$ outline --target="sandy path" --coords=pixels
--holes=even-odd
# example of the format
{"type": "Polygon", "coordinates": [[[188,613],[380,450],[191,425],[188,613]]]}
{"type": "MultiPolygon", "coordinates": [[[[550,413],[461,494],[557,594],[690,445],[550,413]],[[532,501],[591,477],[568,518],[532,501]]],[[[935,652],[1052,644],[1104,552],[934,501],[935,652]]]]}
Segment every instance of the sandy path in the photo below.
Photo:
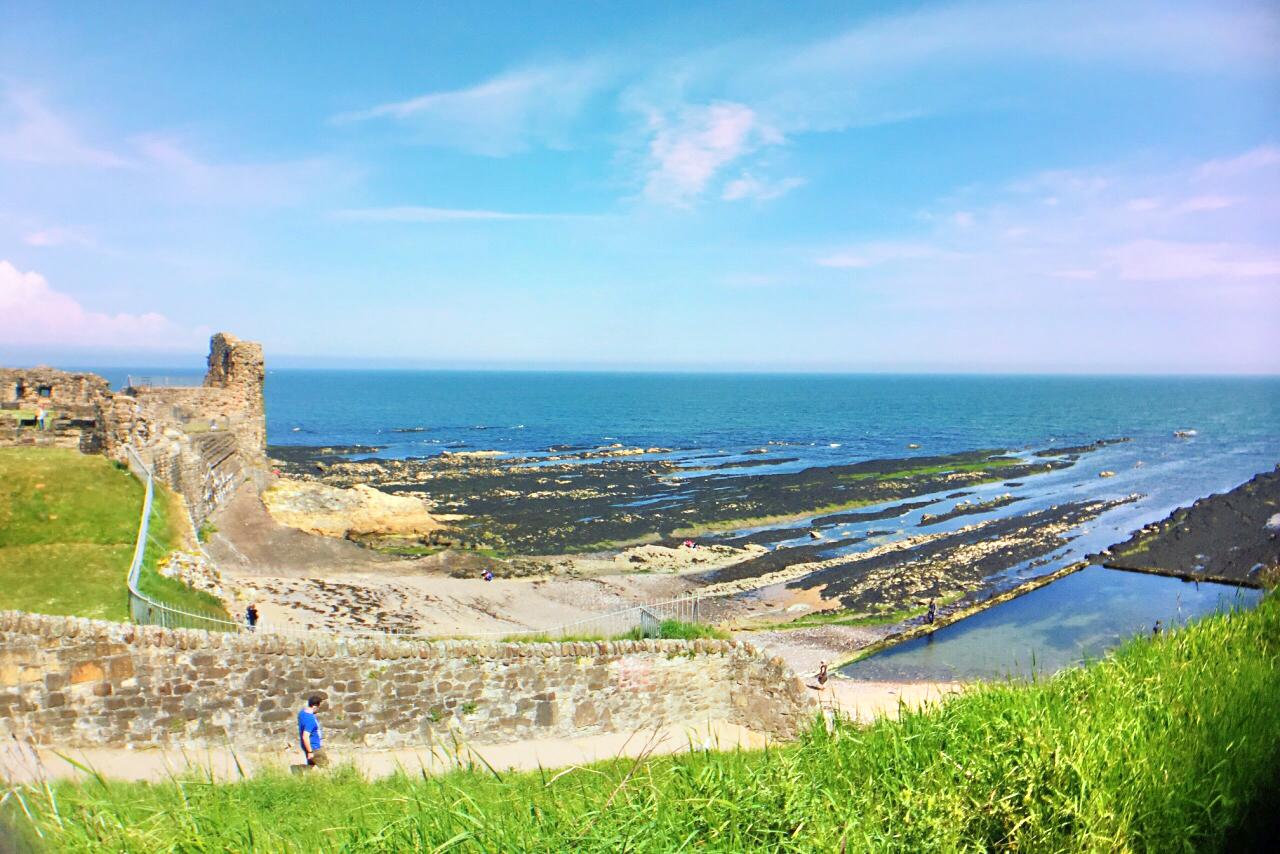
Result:
{"type": "Polygon", "coordinates": [[[906,683],[861,681],[835,676],[829,680],[826,687],[817,693],[823,707],[838,711],[865,724],[883,717],[896,720],[902,708],[918,710],[930,705],[940,703],[949,696],[959,693],[965,686],[960,683],[906,683]]]}
{"type": "MultiPolygon", "coordinates": [[[[769,737],[734,724],[715,720],[695,725],[675,725],[631,733],[609,733],[572,738],[545,739],[501,744],[410,748],[387,750],[334,748],[330,756],[335,763],[352,763],[370,778],[389,776],[402,768],[410,773],[438,773],[471,763],[481,766],[486,762],[498,771],[566,768],[619,757],[634,757],[644,754],[673,754],[695,749],[758,749],[770,742],[769,737]]],[[[300,752],[295,749],[236,753],[229,748],[151,749],[95,748],[61,750],[30,747],[11,740],[0,746],[0,778],[13,783],[31,783],[46,779],[73,779],[88,776],[68,758],[111,779],[159,781],[189,770],[226,782],[241,778],[237,760],[247,775],[266,769],[291,769],[300,763],[300,752]]]]}

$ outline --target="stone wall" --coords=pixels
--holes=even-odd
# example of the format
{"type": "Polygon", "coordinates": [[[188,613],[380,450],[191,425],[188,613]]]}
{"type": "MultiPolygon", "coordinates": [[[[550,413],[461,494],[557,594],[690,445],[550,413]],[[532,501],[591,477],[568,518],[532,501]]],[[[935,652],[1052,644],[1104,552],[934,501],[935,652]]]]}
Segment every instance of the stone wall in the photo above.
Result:
{"type": "Polygon", "coordinates": [[[692,723],[718,718],[786,738],[794,736],[816,710],[812,697],[779,659],[767,659],[747,644],[719,640],[591,642],[532,644],[291,639],[280,636],[220,634],[0,611],[0,736],[12,735],[40,744],[65,746],[233,744],[245,748],[274,748],[296,744],[296,712],[306,697],[317,692],[328,699],[323,719],[329,745],[382,747],[428,745],[454,731],[477,743],[648,729],[664,723],[692,723]]]}
{"type": "Polygon", "coordinates": [[[0,369],[0,409],[26,412],[31,419],[23,421],[13,417],[0,418],[0,446],[17,444],[52,445],[79,449],[87,453],[101,451],[103,435],[102,411],[104,403],[111,398],[108,381],[94,374],[67,372],[46,367],[25,369],[0,369]],[[42,410],[46,413],[44,429],[38,429],[34,415],[42,410]]]}

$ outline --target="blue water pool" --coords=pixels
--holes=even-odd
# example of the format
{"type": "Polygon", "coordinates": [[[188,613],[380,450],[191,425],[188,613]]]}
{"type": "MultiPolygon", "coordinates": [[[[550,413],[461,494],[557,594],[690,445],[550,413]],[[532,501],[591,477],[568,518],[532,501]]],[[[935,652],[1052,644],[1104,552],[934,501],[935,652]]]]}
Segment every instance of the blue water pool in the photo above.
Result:
{"type": "Polygon", "coordinates": [[[970,681],[1046,675],[1100,656],[1133,635],[1151,632],[1157,619],[1168,628],[1216,611],[1254,606],[1262,596],[1261,591],[1219,584],[1186,582],[1172,578],[1089,566],[1056,582],[938,630],[842,668],[841,674],[855,679],[909,681],[970,681]]]}

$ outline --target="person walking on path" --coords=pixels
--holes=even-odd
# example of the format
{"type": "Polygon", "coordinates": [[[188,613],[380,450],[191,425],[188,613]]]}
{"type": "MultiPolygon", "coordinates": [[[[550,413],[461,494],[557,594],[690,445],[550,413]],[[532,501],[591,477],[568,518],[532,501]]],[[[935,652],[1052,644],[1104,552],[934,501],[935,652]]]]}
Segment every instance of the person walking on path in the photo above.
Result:
{"type": "Polygon", "coordinates": [[[323,702],[323,698],[319,695],[312,695],[298,714],[299,739],[306,758],[306,764],[310,767],[323,767],[328,765],[328,756],[323,752],[320,726],[316,714],[323,702]]]}
{"type": "Polygon", "coordinates": [[[246,624],[249,632],[254,632],[259,619],[259,614],[255,603],[250,603],[247,608],[245,614],[246,624]]]}
{"type": "Polygon", "coordinates": [[[826,662],[822,661],[817,675],[817,679],[819,690],[822,690],[825,686],[828,680],[828,666],[826,662]]]}
{"type": "Polygon", "coordinates": [[[936,618],[936,601],[931,599],[928,606],[926,618],[926,622],[930,624],[934,623],[936,618]]]}

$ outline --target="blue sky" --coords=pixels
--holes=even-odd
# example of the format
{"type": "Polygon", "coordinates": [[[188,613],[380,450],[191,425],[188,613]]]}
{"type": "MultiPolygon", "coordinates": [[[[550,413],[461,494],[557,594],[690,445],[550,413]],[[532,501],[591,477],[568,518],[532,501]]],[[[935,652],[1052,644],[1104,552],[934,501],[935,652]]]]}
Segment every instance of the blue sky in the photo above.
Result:
{"type": "Polygon", "coordinates": [[[53,4],[0,1],[0,360],[159,363],[194,361],[215,329],[263,341],[272,362],[444,366],[956,371],[1280,372],[1280,10],[1271,2],[1149,3],[413,3],[347,10],[304,4],[53,4]]]}

